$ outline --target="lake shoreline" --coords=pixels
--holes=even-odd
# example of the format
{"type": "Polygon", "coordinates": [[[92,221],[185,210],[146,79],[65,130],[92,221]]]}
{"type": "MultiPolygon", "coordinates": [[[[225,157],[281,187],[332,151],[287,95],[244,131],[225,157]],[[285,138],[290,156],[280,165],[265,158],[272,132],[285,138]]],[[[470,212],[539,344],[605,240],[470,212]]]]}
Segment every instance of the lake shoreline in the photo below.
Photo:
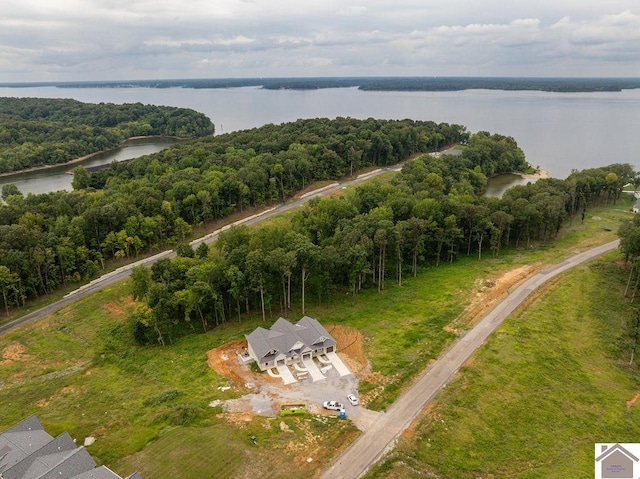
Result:
{"type": "Polygon", "coordinates": [[[98,155],[112,151],[125,146],[128,142],[146,139],[167,139],[186,140],[189,138],[184,138],[172,136],[160,135],[149,135],[145,136],[137,136],[128,138],[124,140],[116,147],[91,153],[78,158],[76,158],[67,162],[48,165],[43,165],[11,172],[0,173],[0,178],[4,178],[14,176],[25,173],[45,170],[57,167],[76,164],[92,158],[98,155]]]}
{"type": "Polygon", "coordinates": [[[534,173],[530,174],[520,173],[513,173],[523,178],[524,179],[546,179],[550,178],[549,172],[547,170],[540,168],[536,168],[534,173]]]}
{"type": "Polygon", "coordinates": [[[494,175],[488,178],[487,185],[482,195],[484,196],[500,198],[504,193],[507,190],[512,187],[529,183],[534,183],[541,179],[546,179],[551,177],[547,170],[540,168],[531,168],[534,169],[534,173],[512,172],[498,175],[494,175]]]}

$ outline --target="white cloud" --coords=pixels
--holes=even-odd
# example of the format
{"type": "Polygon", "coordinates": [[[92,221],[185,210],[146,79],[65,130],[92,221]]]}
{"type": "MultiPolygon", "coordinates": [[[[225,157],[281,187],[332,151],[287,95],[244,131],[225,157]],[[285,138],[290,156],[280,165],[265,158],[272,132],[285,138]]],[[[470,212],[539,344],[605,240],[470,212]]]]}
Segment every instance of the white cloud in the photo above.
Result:
{"type": "Polygon", "coordinates": [[[0,77],[4,82],[49,79],[70,80],[137,77],[146,78],[225,76],[388,75],[575,75],[604,74],[624,76],[640,73],[640,18],[635,0],[609,0],[605,2],[585,2],[581,0],[547,0],[508,2],[501,0],[465,0],[430,2],[419,0],[371,0],[346,3],[342,0],[152,0],[27,0],[0,0],[0,77]]]}
{"type": "Polygon", "coordinates": [[[366,14],[368,12],[368,8],[364,6],[357,6],[351,5],[353,6],[348,6],[338,11],[338,15],[345,16],[358,16],[366,14]]]}

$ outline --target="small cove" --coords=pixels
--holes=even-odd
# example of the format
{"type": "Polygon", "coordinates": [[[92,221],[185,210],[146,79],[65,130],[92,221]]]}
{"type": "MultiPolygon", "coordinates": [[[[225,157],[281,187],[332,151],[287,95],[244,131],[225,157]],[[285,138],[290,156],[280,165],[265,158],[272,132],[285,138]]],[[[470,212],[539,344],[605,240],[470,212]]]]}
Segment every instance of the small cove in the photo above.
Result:
{"type": "Polygon", "coordinates": [[[13,183],[24,196],[30,193],[37,194],[63,190],[71,191],[73,176],[66,173],[79,165],[86,168],[109,164],[115,161],[124,161],[161,151],[175,144],[181,140],[175,138],[159,137],[148,137],[127,140],[118,148],[99,153],[81,161],[63,164],[41,169],[27,171],[0,177],[0,191],[3,185],[13,183]]]}

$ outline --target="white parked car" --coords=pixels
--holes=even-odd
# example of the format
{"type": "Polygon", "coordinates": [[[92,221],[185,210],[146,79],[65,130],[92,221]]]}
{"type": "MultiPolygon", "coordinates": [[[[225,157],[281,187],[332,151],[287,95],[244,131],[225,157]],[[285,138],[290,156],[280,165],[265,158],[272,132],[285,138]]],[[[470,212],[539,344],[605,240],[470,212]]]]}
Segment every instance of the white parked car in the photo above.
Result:
{"type": "Polygon", "coordinates": [[[355,406],[359,405],[359,401],[358,397],[353,394],[348,394],[347,397],[348,400],[351,405],[355,406]]]}
{"type": "Polygon", "coordinates": [[[327,401],[323,403],[323,407],[326,409],[331,410],[340,411],[344,410],[344,406],[343,404],[336,401],[327,401]]]}

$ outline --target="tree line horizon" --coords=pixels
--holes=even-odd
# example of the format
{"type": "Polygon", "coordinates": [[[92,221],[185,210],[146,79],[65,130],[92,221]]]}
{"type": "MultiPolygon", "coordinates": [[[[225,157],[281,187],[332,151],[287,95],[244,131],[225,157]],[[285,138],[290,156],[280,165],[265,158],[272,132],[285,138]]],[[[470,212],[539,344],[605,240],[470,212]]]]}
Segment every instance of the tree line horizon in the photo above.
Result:
{"type": "Polygon", "coordinates": [[[640,89],[640,78],[628,77],[474,77],[428,76],[394,77],[384,76],[360,76],[356,77],[307,77],[213,78],[104,81],[27,82],[13,83],[0,83],[0,87],[23,88],[27,87],[52,86],[59,88],[190,88],[201,89],[259,87],[271,90],[313,90],[329,88],[357,88],[364,91],[459,91],[473,89],[482,89],[512,91],[577,92],[616,92],[628,89],[640,89]]]}

